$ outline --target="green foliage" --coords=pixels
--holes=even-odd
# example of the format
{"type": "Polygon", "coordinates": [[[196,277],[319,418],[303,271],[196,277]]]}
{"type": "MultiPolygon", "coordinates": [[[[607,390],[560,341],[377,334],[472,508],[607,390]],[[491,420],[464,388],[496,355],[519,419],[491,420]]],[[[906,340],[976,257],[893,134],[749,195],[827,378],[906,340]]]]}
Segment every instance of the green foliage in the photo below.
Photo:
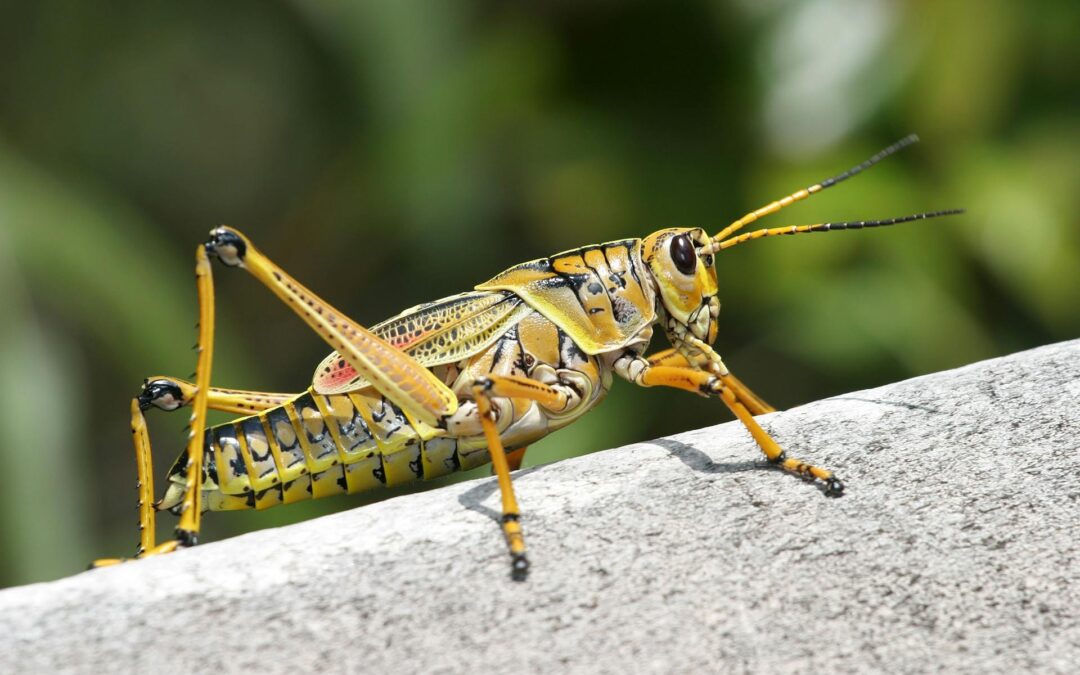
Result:
{"type": "MultiPolygon", "coordinates": [[[[412,304],[468,288],[512,264],[585,243],[643,234],[666,225],[703,225],[715,231],[751,208],[844,169],[912,130],[925,141],[869,173],[766,221],[768,225],[885,217],[959,205],[968,215],[881,231],[774,239],[725,251],[718,264],[724,309],[719,349],[743,380],[781,407],[1074,336],[1078,333],[1080,134],[1076,3],[840,1],[631,3],[335,2],[310,3],[88,4],[49,0],[0,6],[0,395],[0,458],[7,476],[0,497],[0,585],[38,580],[76,571],[93,557],[131,552],[136,541],[134,471],[127,428],[127,402],[148,373],[189,374],[194,365],[192,250],[221,221],[239,226],[284,267],[362,322],[371,324],[412,304]]],[[[218,269],[220,344],[215,380],[224,386],[300,391],[327,349],[250,279],[218,269]]],[[[528,463],[544,462],[727,419],[719,404],[616,384],[609,401],[591,416],[532,449],[528,463]]],[[[206,521],[210,539],[357,505],[358,499],[343,498],[256,514],[216,514],[206,521]]],[[[159,477],[182,444],[183,415],[152,415],[159,477]]]]}

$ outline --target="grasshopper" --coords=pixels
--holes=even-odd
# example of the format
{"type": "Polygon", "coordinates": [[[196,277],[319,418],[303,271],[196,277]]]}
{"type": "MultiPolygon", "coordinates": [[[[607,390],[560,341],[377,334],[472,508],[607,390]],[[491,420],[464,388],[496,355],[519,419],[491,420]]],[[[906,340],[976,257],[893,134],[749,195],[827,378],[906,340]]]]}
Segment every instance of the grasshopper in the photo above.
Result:
{"type": "MultiPolygon", "coordinates": [[[[414,307],[368,329],[351,320],[277,266],[236,229],[218,226],[195,251],[199,313],[198,357],[194,383],[164,375],[148,378],[130,407],[138,476],[140,536],[135,558],[164,554],[196,543],[203,511],[257,509],[431,478],[492,463],[502,498],[501,526],[511,556],[511,578],[523,580],[530,569],[510,472],[520,467],[527,445],[576,420],[603,400],[615,375],[643,387],[663,386],[720,399],[745,426],[769,462],[819,485],[826,496],[841,496],[845,486],[831,471],[787,455],[754,417],[774,410],[732,374],[714,349],[719,305],[715,256],[721,251],[749,240],[773,236],[884,226],[961,212],[948,210],[883,220],[823,223],[762,229],[735,235],[742,227],[855,175],[918,139],[910,135],[847,171],[750,212],[712,237],[702,228],[665,228],[644,237],[586,246],[511,267],[470,291],[414,307]],[[247,271],[282,300],[334,350],[316,369],[311,386],[301,394],[263,393],[210,387],[215,315],[211,260],[247,271]],[[192,407],[188,444],[170,471],[164,495],[154,502],[151,448],[143,413],[152,407],[170,410],[192,407]],[[156,511],[169,511],[179,516],[174,538],[158,545],[155,534],[156,511]],[[645,353],[658,323],[673,347],[651,355],[645,353]],[[207,408],[241,415],[231,422],[206,428],[207,408]]],[[[94,566],[112,565],[125,559],[101,559],[94,566]]]]}

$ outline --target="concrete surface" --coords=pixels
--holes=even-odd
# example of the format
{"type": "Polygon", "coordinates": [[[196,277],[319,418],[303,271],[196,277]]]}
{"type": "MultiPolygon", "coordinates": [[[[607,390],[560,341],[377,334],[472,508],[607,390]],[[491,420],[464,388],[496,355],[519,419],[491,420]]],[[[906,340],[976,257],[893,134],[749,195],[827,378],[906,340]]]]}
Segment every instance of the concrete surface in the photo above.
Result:
{"type": "Polygon", "coordinates": [[[336,672],[509,673],[556,672],[1080,672],[1080,340],[810,404],[763,418],[763,424],[793,454],[833,467],[848,483],[846,497],[827,500],[818,489],[766,466],[742,426],[730,423],[521,472],[516,481],[534,570],[526,583],[513,583],[494,515],[498,502],[492,477],[389,501],[281,529],[262,531],[167,556],[0,593],[0,671],[5,672],[336,672]]]}

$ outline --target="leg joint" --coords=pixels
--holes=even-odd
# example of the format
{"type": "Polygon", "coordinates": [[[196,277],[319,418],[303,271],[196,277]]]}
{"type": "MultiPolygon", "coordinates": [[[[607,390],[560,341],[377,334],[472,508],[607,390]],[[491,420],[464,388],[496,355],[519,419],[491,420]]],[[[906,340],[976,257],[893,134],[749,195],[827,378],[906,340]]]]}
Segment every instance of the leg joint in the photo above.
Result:
{"type": "Polygon", "coordinates": [[[208,256],[214,256],[227,266],[234,267],[242,264],[248,248],[247,243],[239,233],[227,227],[219,227],[212,230],[204,246],[208,256]]]}
{"type": "Polygon", "coordinates": [[[175,532],[176,539],[180,547],[191,547],[197,545],[198,542],[197,537],[197,533],[193,531],[181,528],[177,528],[175,532]]]}
{"type": "Polygon", "coordinates": [[[145,380],[142,390],[137,398],[140,410],[145,411],[154,406],[167,411],[175,410],[187,404],[188,400],[179,384],[173,381],[163,378],[158,378],[151,380],[145,380]]]}
{"type": "Polygon", "coordinates": [[[724,390],[725,386],[719,378],[714,376],[703,382],[699,389],[702,395],[707,396],[719,395],[724,390]]]}

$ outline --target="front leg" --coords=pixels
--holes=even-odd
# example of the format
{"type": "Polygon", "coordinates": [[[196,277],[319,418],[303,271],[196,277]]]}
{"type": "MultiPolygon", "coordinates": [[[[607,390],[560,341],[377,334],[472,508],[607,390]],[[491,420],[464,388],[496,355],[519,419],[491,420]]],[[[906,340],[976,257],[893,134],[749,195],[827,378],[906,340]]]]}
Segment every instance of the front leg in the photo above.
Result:
{"type": "MultiPolygon", "coordinates": [[[[730,372],[728,372],[726,383],[739,401],[755,416],[775,412],[774,408],[758,396],[730,372]]],[[[686,358],[673,347],[650,355],[646,358],[651,366],[667,366],[687,368],[693,367],[686,358]]]]}
{"type": "Polygon", "coordinates": [[[822,481],[826,496],[840,496],[844,489],[843,483],[830,471],[788,456],[776,442],[757,422],[751,413],[736,395],[737,381],[725,369],[718,375],[687,366],[655,366],[643,357],[628,352],[613,363],[616,373],[634,383],[644,387],[659,386],[673,387],[701,395],[719,397],[745,426],[770,462],[779,465],[786,470],[809,480],[822,481]]]}
{"type": "MultiPolygon", "coordinates": [[[[571,401],[567,393],[556,388],[524,377],[489,375],[477,380],[471,388],[490,454],[494,472],[497,477],[502,499],[502,526],[512,560],[512,578],[518,582],[526,579],[529,567],[520,521],[520,511],[513,488],[510,473],[513,469],[508,455],[505,450],[496,425],[497,415],[492,404],[492,398],[519,398],[534,401],[550,411],[563,411],[571,401]]],[[[516,460],[520,465],[520,457],[516,460]]]]}

